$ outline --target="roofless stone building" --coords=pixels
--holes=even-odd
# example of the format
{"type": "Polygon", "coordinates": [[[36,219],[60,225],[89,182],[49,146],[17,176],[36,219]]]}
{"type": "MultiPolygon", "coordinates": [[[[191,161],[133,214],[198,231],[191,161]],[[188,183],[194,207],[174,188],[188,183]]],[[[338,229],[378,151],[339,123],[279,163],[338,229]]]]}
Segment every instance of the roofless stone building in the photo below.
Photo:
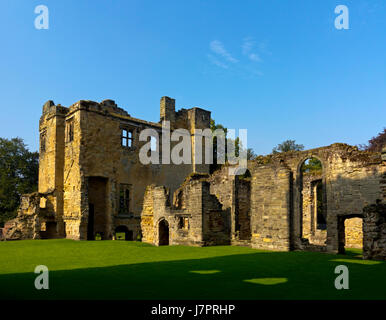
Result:
{"type": "MultiPolygon", "coordinates": [[[[209,129],[211,113],[200,108],[175,110],[175,100],[168,97],[161,97],[159,123],[135,119],[109,99],[100,103],[82,100],[67,108],[49,101],[44,105],[39,127],[40,139],[39,189],[37,193],[23,196],[17,218],[7,223],[4,234],[9,239],[67,238],[80,240],[105,239],[113,239],[116,232],[125,232],[127,240],[140,240],[157,245],[178,244],[201,246],[212,245],[242,245],[271,250],[314,250],[337,253],[344,252],[345,247],[363,247],[365,258],[386,259],[386,149],[382,154],[362,151],[355,147],[339,143],[316,149],[263,156],[248,162],[248,172],[241,176],[228,175],[227,165],[211,173],[209,164],[199,164],[193,143],[191,152],[192,164],[142,164],[139,160],[139,151],[144,142],[139,140],[140,131],[147,128],[154,129],[162,140],[162,120],[170,121],[171,131],[180,128],[188,129],[193,140],[197,129],[209,129]],[[316,173],[306,173],[302,169],[307,159],[318,159],[322,169],[316,173]]],[[[166,151],[155,141],[160,155],[166,151]]]]}

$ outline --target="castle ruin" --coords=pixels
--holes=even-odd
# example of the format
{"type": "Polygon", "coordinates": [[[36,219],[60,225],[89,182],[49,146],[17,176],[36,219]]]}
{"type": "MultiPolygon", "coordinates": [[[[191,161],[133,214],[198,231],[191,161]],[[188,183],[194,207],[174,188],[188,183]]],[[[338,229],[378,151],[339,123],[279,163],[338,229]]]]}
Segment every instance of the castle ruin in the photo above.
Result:
{"type": "MultiPolygon", "coordinates": [[[[17,218],[7,223],[6,234],[8,239],[65,238],[80,240],[94,240],[97,234],[101,239],[113,239],[117,232],[124,232],[127,240],[140,240],[156,245],[240,245],[269,250],[310,250],[343,254],[345,247],[363,248],[363,257],[370,259],[386,259],[386,150],[382,153],[362,151],[355,147],[339,143],[320,148],[261,156],[249,162],[247,173],[238,176],[228,175],[228,164],[213,172],[209,164],[200,164],[193,146],[191,153],[191,164],[142,164],[139,160],[139,150],[146,142],[138,140],[142,129],[152,128],[162,137],[162,120],[170,121],[171,130],[182,128],[189,130],[192,142],[197,129],[210,128],[211,113],[201,108],[175,110],[175,100],[162,96],[160,104],[160,123],[150,122],[134,118],[110,100],[95,102],[82,100],[67,108],[48,101],[44,106],[39,126],[40,138],[39,188],[37,193],[23,196],[17,218]],[[302,168],[307,159],[318,159],[322,169],[316,173],[305,173],[302,168]]],[[[156,140],[157,151],[162,155],[161,144],[156,140]]]]}

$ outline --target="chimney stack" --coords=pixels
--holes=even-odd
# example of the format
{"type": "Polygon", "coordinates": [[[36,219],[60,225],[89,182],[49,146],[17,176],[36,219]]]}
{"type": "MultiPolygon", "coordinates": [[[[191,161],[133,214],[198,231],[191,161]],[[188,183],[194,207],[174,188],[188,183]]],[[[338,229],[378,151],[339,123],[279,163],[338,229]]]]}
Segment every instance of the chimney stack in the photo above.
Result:
{"type": "Polygon", "coordinates": [[[175,99],[165,96],[163,96],[160,101],[160,118],[161,122],[165,120],[165,121],[169,121],[172,123],[174,123],[175,119],[175,99]]]}

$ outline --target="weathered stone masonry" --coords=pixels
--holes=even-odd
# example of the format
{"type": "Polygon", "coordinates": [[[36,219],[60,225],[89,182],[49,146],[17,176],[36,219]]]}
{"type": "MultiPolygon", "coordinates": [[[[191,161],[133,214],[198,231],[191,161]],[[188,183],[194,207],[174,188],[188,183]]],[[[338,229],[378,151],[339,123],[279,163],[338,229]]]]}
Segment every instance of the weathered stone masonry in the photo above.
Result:
{"type": "MultiPolygon", "coordinates": [[[[285,250],[296,249],[317,249],[330,252],[343,252],[345,243],[344,230],[345,220],[356,217],[363,219],[366,207],[381,202],[385,203],[385,185],[386,167],[385,156],[379,153],[363,152],[354,147],[343,144],[334,144],[330,146],[299,152],[292,152],[262,157],[249,164],[252,179],[251,192],[252,246],[260,248],[285,250]],[[323,167],[322,177],[323,209],[327,220],[325,245],[314,246],[304,238],[303,227],[303,182],[301,167],[305,160],[312,157],[319,159],[323,167]]],[[[365,220],[363,230],[366,231],[365,220]]]]}
{"type": "MultiPolygon", "coordinates": [[[[104,239],[113,239],[116,227],[125,227],[132,240],[140,236],[140,218],[146,186],[153,183],[164,185],[172,191],[176,190],[191,172],[199,170],[204,173],[209,173],[209,165],[196,165],[194,149],[192,152],[193,164],[174,165],[160,164],[143,165],[139,160],[139,150],[146,142],[139,141],[139,133],[144,129],[153,129],[158,133],[160,141],[163,134],[161,120],[170,121],[171,131],[175,128],[185,128],[193,134],[195,130],[210,128],[210,112],[199,108],[185,109],[175,112],[175,100],[168,97],[162,97],[160,105],[160,123],[155,123],[133,118],[111,100],[105,100],[100,103],[82,100],[67,108],[49,101],[44,105],[40,123],[40,155],[38,203],[41,199],[45,206],[36,206],[32,213],[21,208],[19,215],[12,228],[8,232],[8,238],[39,238],[44,236],[44,232],[38,223],[27,232],[20,232],[28,227],[22,222],[25,216],[32,216],[43,223],[47,222],[50,227],[50,237],[78,239],[92,239],[98,234],[104,239]]],[[[159,146],[161,156],[163,147],[159,146]]]]}
{"type": "MultiPolygon", "coordinates": [[[[160,122],[156,123],[133,118],[111,100],[97,102],[81,100],[68,108],[48,102],[44,105],[40,123],[40,160],[38,193],[23,196],[18,217],[7,224],[5,235],[8,239],[49,238],[94,239],[97,234],[103,239],[112,239],[118,229],[125,230],[128,241],[142,236],[142,241],[158,245],[174,244],[199,246],[214,245],[242,245],[271,250],[315,250],[342,254],[345,247],[363,247],[365,258],[386,259],[386,225],[385,221],[386,185],[386,149],[381,153],[366,152],[345,144],[337,144],[310,150],[269,155],[248,162],[248,172],[242,176],[230,176],[227,164],[215,172],[209,173],[209,165],[198,163],[194,144],[195,130],[210,128],[210,112],[199,108],[175,110],[175,100],[163,96],[160,106],[160,122]],[[190,132],[192,144],[192,164],[142,164],[138,158],[139,150],[145,142],[139,141],[139,133],[145,128],[156,130],[161,140],[164,133],[161,124],[163,120],[170,121],[171,131],[182,127],[190,132]],[[315,175],[305,175],[301,168],[305,161],[311,158],[317,158],[322,164],[322,171],[315,175]]],[[[166,152],[159,144],[160,155],[166,152]]]]}
{"type": "Polygon", "coordinates": [[[227,165],[208,176],[196,176],[186,180],[182,187],[174,193],[174,204],[167,203],[167,190],[159,187],[147,187],[147,204],[142,213],[142,229],[144,236],[144,241],[159,245],[158,229],[160,220],[166,220],[170,228],[170,243],[175,244],[201,245],[220,244],[248,245],[254,248],[273,250],[314,250],[337,253],[343,253],[345,247],[364,247],[364,256],[384,260],[386,241],[386,225],[382,219],[386,215],[385,208],[379,204],[385,202],[386,163],[384,154],[360,151],[355,147],[343,144],[334,144],[330,146],[299,152],[292,152],[261,157],[248,163],[250,177],[229,176],[227,165]],[[301,167],[305,160],[311,158],[318,158],[323,166],[321,174],[314,176],[302,176],[301,167]],[[325,221],[320,228],[317,222],[316,197],[317,188],[321,192],[322,214],[325,221]],[[179,231],[178,224],[182,215],[186,221],[184,229],[179,231]],[[203,203],[214,207],[213,214],[205,210],[203,203]],[[208,229],[213,237],[211,242],[205,242],[208,229]],[[202,189],[207,193],[206,201],[202,189]],[[216,223],[210,223],[211,217],[216,223]]]}

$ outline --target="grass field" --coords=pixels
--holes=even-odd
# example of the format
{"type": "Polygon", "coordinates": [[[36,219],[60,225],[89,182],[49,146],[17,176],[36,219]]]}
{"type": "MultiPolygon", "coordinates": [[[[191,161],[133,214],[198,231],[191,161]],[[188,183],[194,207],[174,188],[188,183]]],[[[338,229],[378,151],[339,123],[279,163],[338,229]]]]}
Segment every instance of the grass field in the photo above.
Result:
{"type": "Polygon", "coordinates": [[[347,255],[335,255],[307,252],[275,252],[256,250],[251,248],[226,246],[202,248],[179,246],[156,247],[137,242],[115,241],[30,240],[26,241],[0,242],[0,299],[241,299],[386,299],[386,262],[360,260],[360,250],[350,250],[347,255]],[[335,290],[334,281],[337,276],[334,272],[335,267],[341,264],[348,266],[350,274],[350,290],[335,290]],[[49,290],[35,290],[34,283],[36,276],[33,271],[37,265],[46,265],[50,272],[49,290]]]}

